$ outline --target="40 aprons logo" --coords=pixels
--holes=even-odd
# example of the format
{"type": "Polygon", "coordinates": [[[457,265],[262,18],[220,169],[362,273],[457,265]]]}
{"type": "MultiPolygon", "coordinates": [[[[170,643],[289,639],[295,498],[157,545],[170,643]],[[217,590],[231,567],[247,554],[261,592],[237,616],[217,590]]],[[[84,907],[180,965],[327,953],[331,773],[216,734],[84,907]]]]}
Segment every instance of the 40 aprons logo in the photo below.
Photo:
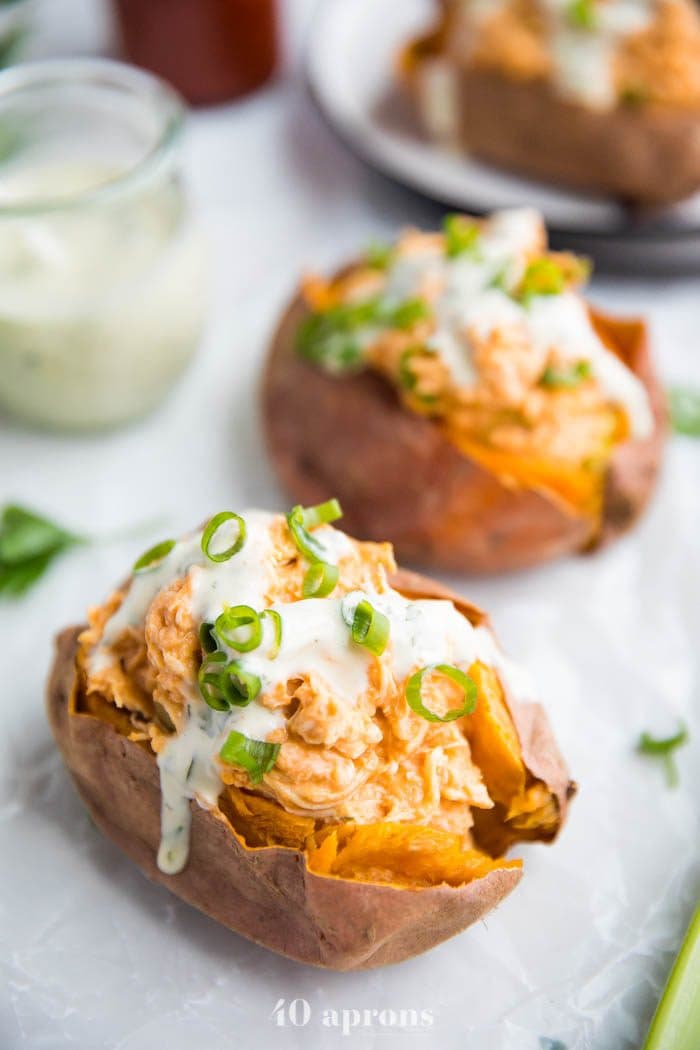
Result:
{"type": "Polygon", "coordinates": [[[291,1027],[302,1028],[314,1023],[320,1024],[325,1027],[339,1029],[344,1036],[360,1029],[387,1029],[412,1031],[432,1028],[434,1021],[432,1010],[411,1008],[403,1009],[383,1008],[379,1009],[333,1008],[325,1008],[315,1015],[309,1000],[298,998],[289,1001],[281,997],[275,1005],[269,1017],[277,1027],[291,1027]]]}

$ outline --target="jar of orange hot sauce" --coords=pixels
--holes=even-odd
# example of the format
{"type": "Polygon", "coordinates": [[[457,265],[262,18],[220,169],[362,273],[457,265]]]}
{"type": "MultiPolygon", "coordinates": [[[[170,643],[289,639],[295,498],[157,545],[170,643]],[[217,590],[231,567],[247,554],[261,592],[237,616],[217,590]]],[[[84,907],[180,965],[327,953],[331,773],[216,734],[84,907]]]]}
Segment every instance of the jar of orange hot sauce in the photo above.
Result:
{"type": "Polygon", "coordinates": [[[278,19],[277,0],[115,0],[124,49],[131,62],[151,70],[170,82],[193,104],[204,105],[226,101],[246,94],[266,82],[275,70],[278,54],[278,19]]]}

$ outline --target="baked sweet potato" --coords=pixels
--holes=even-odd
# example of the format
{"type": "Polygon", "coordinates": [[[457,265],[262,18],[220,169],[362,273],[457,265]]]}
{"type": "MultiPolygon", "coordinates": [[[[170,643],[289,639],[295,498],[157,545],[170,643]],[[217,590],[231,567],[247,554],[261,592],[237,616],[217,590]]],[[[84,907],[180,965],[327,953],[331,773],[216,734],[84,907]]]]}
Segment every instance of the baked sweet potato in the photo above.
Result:
{"type": "MultiPolygon", "coordinates": [[[[552,78],[551,47],[538,5],[515,0],[498,11],[494,4],[490,26],[476,6],[445,3],[437,29],[408,45],[398,59],[399,78],[414,101],[418,121],[431,137],[498,166],[539,179],[584,190],[613,195],[631,203],[658,206],[683,200],[700,187],[700,18],[688,0],[659,3],[649,27],[638,30],[618,45],[616,94],[601,105],[564,91],[552,78]]],[[[597,29],[579,27],[579,42],[572,38],[570,50],[587,49],[597,29]]],[[[596,71],[592,69],[586,81],[596,90],[596,71]]],[[[593,0],[584,5],[594,13],[597,5],[593,0]]]]}
{"type": "MultiPolygon", "coordinates": [[[[272,796],[273,784],[269,772],[257,782],[242,773],[206,805],[191,801],[191,839],[188,862],[178,874],[166,874],[158,862],[163,798],[154,748],[163,756],[162,738],[176,743],[182,738],[160,707],[166,700],[168,675],[149,679],[154,693],[136,700],[124,683],[143,683],[144,659],[134,659],[132,627],[113,640],[118,658],[111,686],[90,680],[88,647],[105,634],[105,617],[91,613],[91,628],[68,628],[59,637],[47,695],[48,717],[63,758],[94,821],[151,878],[218,921],[259,944],[303,962],[347,971],[397,962],[428,949],[480,919],[515,887],[521,876],[521,862],[502,856],[511,843],[531,839],[551,841],[560,829],[573,789],[541,706],[510,695],[500,673],[480,664],[472,669],[479,699],[471,715],[459,721],[492,802],[481,801],[478,828],[466,836],[435,825],[404,820],[371,822],[323,820],[286,809],[272,796]]],[[[479,630],[488,627],[482,612],[425,578],[399,571],[390,581],[407,601],[436,598],[454,602],[460,614],[479,630]]],[[[179,589],[169,588],[156,597],[146,619],[147,661],[153,661],[154,624],[162,624],[171,645],[174,625],[182,625],[183,607],[177,605],[179,589]]],[[[123,589],[105,608],[110,617],[129,593],[123,589]]],[[[178,653],[172,647],[167,661],[171,673],[178,653]]],[[[173,721],[180,716],[170,704],[173,721]]]]}
{"type": "MultiPolygon", "coordinates": [[[[336,493],[342,502],[349,531],[367,539],[389,538],[403,563],[477,574],[489,574],[529,567],[569,553],[594,550],[628,530],[643,511],[653,491],[662,456],[665,430],[665,400],[652,366],[645,323],[641,320],[617,319],[590,308],[590,319],[601,342],[644,385],[653,422],[644,434],[623,433],[595,463],[593,474],[548,463],[546,439],[542,457],[525,476],[517,449],[510,454],[464,438],[442,417],[421,409],[374,360],[346,372],[330,371],[298,352],[299,336],[314,312],[305,289],[289,305],[273,337],[263,383],[262,404],[269,454],[284,487],[297,501],[316,502],[336,493]]],[[[346,267],[328,286],[351,279],[366,263],[346,267]]],[[[507,362],[501,368],[507,379],[507,362]]]]}

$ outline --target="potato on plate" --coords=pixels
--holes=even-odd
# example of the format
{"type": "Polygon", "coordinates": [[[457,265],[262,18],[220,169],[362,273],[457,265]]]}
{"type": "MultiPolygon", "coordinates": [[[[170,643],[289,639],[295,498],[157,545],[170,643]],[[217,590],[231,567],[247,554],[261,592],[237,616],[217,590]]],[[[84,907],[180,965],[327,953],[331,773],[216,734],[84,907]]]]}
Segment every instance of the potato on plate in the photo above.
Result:
{"type": "Polygon", "coordinates": [[[588,306],[578,290],[588,276],[585,262],[569,254],[548,252],[544,227],[537,213],[524,209],[497,213],[485,220],[451,215],[440,234],[407,230],[393,246],[376,247],[331,278],[306,277],[274,335],[263,384],[263,413],[271,459],[286,489],[300,502],[315,503],[336,493],[343,503],[348,529],[363,539],[389,539],[402,562],[473,573],[491,573],[531,566],[563,554],[596,548],[632,526],[653,492],[661,457],[665,418],[664,398],[651,366],[644,323],[611,318],[588,306]]]}
{"type": "Polygon", "coordinates": [[[548,181],[617,196],[631,202],[660,205],[683,199],[700,188],[700,13],[692,0],[571,0],[561,3],[550,0],[441,0],[435,28],[407,46],[399,58],[399,76],[415,103],[420,123],[433,139],[508,169],[548,181]]]}
{"type": "Polygon", "coordinates": [[[341,513],[336,501],[279,515],[256,511],[218,513],[201,532],[160,544],[140,558],[127,582],[88,615],[88,626],[66,629],[59,638],[46,702],[57,745],[94,820],[154,881],[252,941],[303,962],[339,969],[357,969],[396,962],[426,950],[484,916],[514,888],[521,876],[521,860],[505,858],[507,849],[519,841],[551,841],[560,829],[573,788],[530,680],[501,652],[485,614],[428,579],[396,569],[390,545],[358,542],[330,525],[341,513]]]}

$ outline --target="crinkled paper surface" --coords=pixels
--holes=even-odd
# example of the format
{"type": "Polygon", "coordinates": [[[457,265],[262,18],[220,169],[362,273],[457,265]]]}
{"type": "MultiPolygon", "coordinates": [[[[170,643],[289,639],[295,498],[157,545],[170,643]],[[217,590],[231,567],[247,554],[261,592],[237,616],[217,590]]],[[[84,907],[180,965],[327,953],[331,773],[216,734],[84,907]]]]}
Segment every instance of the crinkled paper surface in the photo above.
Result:
{"type": "MultiPolygon", "coordinates": [[[[387,236],[403,222],[433,223],[438,213],[368,174],[334,143],[294,86],[284,83],[244,105],[199,115],[191,130],[187,156],[191,185],[212,245],[212,323],[202,353],[175,394],[154,417],[126,431],[84,439],[38,435],[0,421],[0,499],[31,503],[74,527],[103,532],[161,515],[164,523],[143,538],[69,554],[30,597],[0,608],[0,1040],[2,1048],[117,1048],[127,1050],[257,1047],[418,1046],[465,1050],[547,1050],[558,1039],[570,1050],[633,1050],[638,1047],[700,890],[698,663],[700,568],[700,443],[678,438],[671,443],[658,498],[636,534],[595,558],[568,560],[540,571],[494,581],[450,581],[491,613],[505,646],[534,671],[580,792],[561,840],[553,847],[527,847],[522,885],[486,922],[422,957],[375,973],[342,975],[305,968],[250,945],[152,885],[92,827],[53,748],[42,707],[53,633],[103,597],[142,548],[224,507],[283,505],[263,455],[253,396],[266,337],[297,272],[310,264],[327,267],[373,236],[387,236]],[[659,765],[635,754],[635,741],[644,729],[666,736],[681,718],[691,727],[691,743],[679,753],[680,787],[669,791],[659,765]]],[[[698,282],[653,283],[604,281],[595,284],[592,297],[605,309],[648,314],[665,380],[700,382],[698,282]]]]}

